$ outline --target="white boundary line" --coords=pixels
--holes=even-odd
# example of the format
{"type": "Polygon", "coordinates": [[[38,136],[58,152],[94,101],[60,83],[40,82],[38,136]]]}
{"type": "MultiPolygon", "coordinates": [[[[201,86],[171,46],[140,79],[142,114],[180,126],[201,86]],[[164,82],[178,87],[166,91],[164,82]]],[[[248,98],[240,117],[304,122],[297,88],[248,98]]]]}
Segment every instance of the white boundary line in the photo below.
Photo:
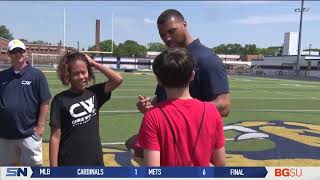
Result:
{"type": "MultiPolygon", "coordinates": [[[[125,142],[111,142],[107,143],[101,143],[102,146],[109,145],[125,145],[125,142]]],[[[224,140],[229,141],[234,141],[234,138],[227,138],[224,140]]]]}
{"type": "MultiPolygon", "coordinates": [[[[237,111],[254,112],[320,112],[320,110],[318,109],[314,109],[312,110],[308,109],[304,110],[300,109],[301,110],[284,109],[233,109],[230,111],[237,111]]],[[[137,113],[140,111],[136,110],[112,110],[108,111],[98,111],[101,113],[137,113]]]]}
{"type": "Polygon", "coordinates": [[[140,111],[136,110],[116,110],[112,111],[98,111],[101,113],[137,113],[140,111]]]}
{"type": "Polygon", "coordinates": [[[298,110],[282,109],[233,109],[230,111],[241,111],[256,112],[320,112],[320,110],[319,109],[315,110],[298,110]]]}
{"type": "MultiPolygon", "coordinates": [[[[304,97],[300,95],[294,95],[298,97],[285,97],[281,98],[275,97],[260,97],[262,98],[256,97],[258,98],[252,97],[232,97],[232,99],[237,99],[254,100],[320,100],[320,97],[304,97]]],[[[112,96],[112,99],[137,99],[138,97],[138,95],[134,96],[112,96]]]]}
{"type": "Polygon", "coordinates": [[[100,143],[103,145],[123,145],[126,143],[124,142],[112,142],[108,143],[100,143]]]}
{"type": "Polygon", "coordinates": [[[260,77],[256,77],[244,76],[238,77],[240,76],[229,76],[230,79],[234,79],[237,80],[237,78],[241,79],[241,77],[243,77],[243,79],[252,79],[262,81],[260,80],[275,81],[280,81],[295,82],[303,83],[312,84],[320,84],[320,82],[310,81],[302,80],[286,79],[280,79],[272,78],[260,77]]]}

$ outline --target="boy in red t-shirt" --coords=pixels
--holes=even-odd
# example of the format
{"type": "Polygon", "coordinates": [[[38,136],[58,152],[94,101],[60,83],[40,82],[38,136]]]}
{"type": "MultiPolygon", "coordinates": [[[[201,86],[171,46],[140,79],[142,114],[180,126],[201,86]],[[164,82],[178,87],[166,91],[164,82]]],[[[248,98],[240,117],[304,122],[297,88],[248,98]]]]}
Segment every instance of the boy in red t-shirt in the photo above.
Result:
{"type": "Polygon", "coordinates": [[[225,139],[223,131],[223,124],[219,113],[216,107],[212,103],[202,102],[191,97],[189,91],[189,82],[194,79],[195,74],[194,70],[195,62],[192,56],[183,48],[172,48],[165,51],[155,58],[153,65],[153,70],[159,83],[165,88],[167,95],[167,100],[154,106],[145,113],[136,142],[134,146],[138,149],[143,149],[143,156],[142,165],[147,166],[207,166],[211,165],[218,166],[225,166],[225,139]]]}

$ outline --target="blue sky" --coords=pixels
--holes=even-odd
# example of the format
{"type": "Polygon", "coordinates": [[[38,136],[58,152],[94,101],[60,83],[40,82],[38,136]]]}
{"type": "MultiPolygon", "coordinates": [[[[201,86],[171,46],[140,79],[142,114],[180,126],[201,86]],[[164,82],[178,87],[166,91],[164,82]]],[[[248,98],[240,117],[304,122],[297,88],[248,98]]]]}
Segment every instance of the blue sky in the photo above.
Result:
{"type": "MultiPolygon", "coordinates": [[[[0,24],[6,25],[13,34],[15,38],[23,38],[29,40],[41,40],[53,43],[56,43],[63,39],[63,10],[65,7],[66,13],[66,45],[76,47],[79,40],[80,42],[80,47],[87,49],[89,45],[93,45],[95,40],[95,19],[101,19],[101,40],[107,39],[111,39],[111,17],[114,12],[114,40],[117,44],[129,39],[134,40],[141,44],[145,45],[149,42],[161,42],[157,31],[156,22],[158,16],[164,9],[173,8],[180,10],[185,17],[188,23],[190,33],[195,38],[199,38],[207,47],[213,47],[223,43],[255,44],[259,47],[278,46],[282,45],[285,32],[297,32],[299,28],[299,18],[300,14],[295,12],[295,8],[300,8],[301,1],[205,1],[201,2],[197,1],[129,1],[125,2],[101,1],[94,2],[90,1],[69,2],[59,1],[48,1],[28,2],[18,1],[14,2],[8,1],[0,1],[0,24]]],[[[302,42],[302,48],[308,48],[310,43],[315,48],[320,48],[320,2],[316,1],[305,1],[304,7],[310,9],[304,15],[302,42]]]]}

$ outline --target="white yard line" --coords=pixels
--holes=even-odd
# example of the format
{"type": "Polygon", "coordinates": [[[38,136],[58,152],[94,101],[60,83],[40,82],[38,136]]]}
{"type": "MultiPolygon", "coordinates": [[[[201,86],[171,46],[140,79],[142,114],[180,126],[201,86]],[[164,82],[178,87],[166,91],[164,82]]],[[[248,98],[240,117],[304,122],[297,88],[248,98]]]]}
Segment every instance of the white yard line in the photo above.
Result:
{"type": "Polygon", "coordinates": [[[116,110],[112,111],[113,110],[109,111],[98,111],[101,113],[137,113],[140,111],[136,110],[116,110]]]}
{"type": "MultiPolygon", "coordinates": [[[[237,109],[233,109],[230,111],[236,111],[253,112],[316,112],[316,113],[320,112],[320,110],[318,109],[241,109],[235,108],[237,109]]],[[[108,111],[98,111],[101,113],[139,113],[139,111],[137,110],[112,110],[108,111]]]]}
{"type": "MultiPolygon", "coordinates": [[[[277,94],[289,96],[299,97],[304,98],[304,95],[298,95],[289,93],[279,92],[272,92],[272,93],[277,94]]],[[[269,93],[271,92],[265,91],[267,90],[263,90],[259,92],[269,93]]],[[[250,90],[260,90],[258,89],[250,88],[250,90]]]]}
{"type": "Polygon", "coordinates": [[[124,142],[112,142],[108,143],[100,143],[103,145],[123,145],[126,143],[124,142]]]}
{"type": "MultiPolygon", "coordinates": [[[[107,145],[123,145],[126,143],[124,142],[110,142],[106,143],[102,143],[100,144],[104,146],[107,145]]],[[[224,140],[229,141],[234,141],[234,138],[227,138],[224,140]]]]}
{"type": "Polygon", "coordinates": [[[320,98],[313,97],[309,97],[303,98],[304,97],[298,98],[300,97],[294,98],[295,97],[291,98],[289,97],[287,98],[283,97],[285,98],[269,97],[263,97],[259,98],[258,96],[258,98],[250,97],[232,97],[232,99],[241,99],[256,100],[320,100],[320,98]]]}
{"type": "Polygon", "coordinates": [[[273,92],[276,94],[284,95],[289,96],[300,97],[304,97],[304,95],[300,95],[288,93],[280,92],[273,92]]]}
{"type": "Polygon", "coordinates": [[[311,110],[309,109],[303,109],[305,110],[301,109],[297,110],[285,109],[233,109],[230,111],[241,111],[256,112],[320,112],[320,110],[318,109],[311,110]]]}

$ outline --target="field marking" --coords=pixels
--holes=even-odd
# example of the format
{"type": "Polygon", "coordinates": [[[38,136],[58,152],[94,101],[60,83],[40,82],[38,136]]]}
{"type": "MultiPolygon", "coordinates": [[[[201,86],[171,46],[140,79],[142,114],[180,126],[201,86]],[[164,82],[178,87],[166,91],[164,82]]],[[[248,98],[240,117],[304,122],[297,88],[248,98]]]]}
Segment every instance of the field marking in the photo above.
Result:
{"type": "MultiPolygon", "coordinates": [[[[291,97],[286,98],[284,97],[285,98],[269,97],[260,97],[262,98],[258,97],[233,97],[232,95],[232,99],[240,99],[257,100],[270,100],[268,99],[273,100],[320,100],[320,98],[312,97],[305,98],[303,97],[299,98],[291,97]]],[[[135,96],[113,96],[110,98],[119,99],[132,98],[136,98],[139,96],[137,95],[135,96]]]]}
{"type": "MultiPolygon", "coordinates": [[[[278,93],[276,92],[271,92],[263,90],[258,90],[258,89],[256,90],[230,90],[231,93],[245,93],[249,92],[264,93],[278,93]]],[[[126,89],[128,88],[122,89],[122,87],[119,87],[121,88],[114,90],[117,91],[129,91],[146,90],[153,90],[154,92],[155,88],[151,88],[137,89],[126,89]]],[[[282,91],[279,93],[320,93],[318,92],[302,91],[295,92],[289,91],[282,91]]],[[[51,88],[49,89],[55,91],[59,90],[60,91],[69,89],[67,86],[65,89],[59,88],[51,88]]],[[[245,88],[243,89],[247,89],[249,88],[245,88]]],[[[291,95],[294,96],[296,95],[291,95]]],[[[250,89],[252,89],[251,87],[250,89]]],[[[300,94],[299,96],[301,96],[300,94]]]]}
{"type": "Polygon", "coordinates": [[[137,113],[140,111],[136,110],[113,110],[107,111],[103,110],[98,112],[103,113],[137,113]]]}
{"type": "MultiPolygon", "coordinates": [[[[320,112],[320,110],[311,110],[307,109],[303,110],[302,109],[298,110],[284,109],[231,109],[231,111],[240,111],[257,112],[320,112]]],[[[102,113],[139,113],[139,111],[137,110],[112,110],[108,111],[99,111],[102,113]]]]}
{"type": "Polygon", "coordinates": [[[289,96],[300,97],[304,97],[304,95],[299,95],[290,93],[278,92],[273,92],[276,94],[284,95],[289,96]]]}
{"type": "Polygon", "coordinates": [[[319,86],[311,85],[295,84],[279,84],[282,86],[288,86],[301,87],[310,87],[315,88],[319,86]]]}
{"type": "MultiPolygon", "coordinates": [[[[272,85],[268,86],[263,85],[263,88],[266,89],[298,89],[296,88],[301,89],[310,89],[319,88],[320,86],[307,85],[295,86],[285,86],[287,87],[282,86],[278,86],[278,84],[274,84],[272,87],[272,85]]],[[[230,86],[231,90],[233,88],[246,88],[247,86],[246,87],[242,86],[232,85],[230,86]]],[[[250,89],[252,89],[251,87],[250,89]]]]}
{"type": "Polygon", "coordinates": [[[126,143],[124,142],[112,142],[108,143],[100,143],[103,145],[123,145],[126,143]]]}
{"type": "MultiPolygon", "coordinates": [[[[106,143],[101,143],[102,146],[109,145],[125,145],[125,142],[110,142],[106,143]]],[[[227,141],[234,141],[234,138],[228,138],[224,139],[227,141]]]]}
{"type": "MultiPolygon", "coordinates": [[[[300,97],[302,98],[296,97],[286,97],[288,98],[284,97],[283,98],[273,97],[236,97],[232,96],[232,99],[239,99],[256,100],[320,100],[320,98],[312,97],[300,97]]],[[[136,99],[138,98],[138,94],[134,96],[112,96],[111,99],[136,99]]]]}
{"type": "MultiPolygon", "coordinates": [[[[146,89],[148,88],[142,89],[119,89],[121,88],[114,90],[115,91],[130,91],[145,90],[155,90],[155,88],[151,89],[146,89]]],[[[55,91],[60,90],[58,91],[63,91],[69,89],[69,88],[64,89],[58,88],[50,88],[50,90],[55,91]]]]}
{"type": "MultiPolygon", "coordinates": [[[[259,93],[270,93],[289,96],[295,96],[293,97],[250,97],[244,96],[246,97],[236,96],[232,96],[231,95],[232,99],[237,99],[264,100],[282,100],[280,99],[287,100],[304,100],[302,99],[309,100],[319,100],[320,98],[320,97],[305,97],[304,93],[310,93],[309,91],[301,92],[293,92],[299,94],[291,94],[294,93],[290,91],[276,92],[261,91],[253,90],[249,90],[239,91],[235,90],[237,91],[229,91],[232,93],[246,93],[250,92],[259,93]]],[[[112,98],[116,99],[135,98],[140,94],[138,92],[137,95],[133,96],[112,96],[112,98]]],[[[138,91],[153,90],[155,89],[118,89],[115,91],[138,91]]],[[[69,88],[64,89],[56,88],[50,88],[52,92],[61,91],[61,92],[68,89],[69,88]]],[[[310,92],[313,93],[318,93],[316,92],[310,92]]],[[[149,96],[153,96],[153,93],[152,95],[149,96]]],[[[257,96],[259,95],[254,95],[257,96]]]]}
{"type": "MultiPolygon", "coordinates": [[[[304,96],[303,95],[289,94],[292,92],[288,93],[286,92],[285,94],[284,91],[282,92],[272,92],[272,93],[277,94],[289,96],[300,97],[304,98],[304,96]]],[[[246,88],[244,89],[252,90],[256,90],[257,91],[261,89],[251,88],[246,88]]],[[[258,91],[260,92],[267,93],[271,93],[269,92],[266,90],[260,90],[262,91],[258,91]]]]}
{"type": "Polygon", "coordinates": [[[316,109],[317,110],[308,110],[310,109],[304,110],[299,110],[283,109],[231,109],[231,111],[241,111],[256,112],[320,112],[320,110],[316,109]]]}
{"type": "MultiPolygon", "coordinates": [[[[304,80],[300,80],[280,79],[272,78],[260,77],[242,77],[248,79],[252,79],[261,81],[262,80],[273,81],[277,81],[292,82],[302,83],[309,84],[315,84],[319,85],[320,83],[320,82],[310,81],[304,80]]],[[[237,78],[239,78],[238,76],[237,78]]],[[[230,79],[232,79],[231,77],[230,79]]]]}
{"type": "Polygon", "coordinates": [[[300,97],[294,98],[295,97],[290,98],[292,97],[284,98],[286,97],[282,98],[272,97],[271,98],[265,97],[260,97],[262,98],[256,97],[258,98],[252,97],[231,97],[231,99],[242,99],[257,100],[320,100],[320,98],[312,97],[303,98],[305,97],[298,98],[300,97]]]}
{"type": "MultiPolygon", "coordinates": [[[[261,91],[245,90],[241,91],[237,90],[232,91],[232,90],[229,92],[233,93],[234,92],[236,93],[240,93],[244,92],[242,93],[250,92],[265,93],[278,93],[273,91],[272,92],[268,91],[261,91]]],[[[297,92],[289,91],[282,91],[279,93],[299,93],[297,94],[304,93],[316,93],[320,94],[319,92],[317,92],[311,91],[313,92],[307,91],[295,91],[297,92]]]]}
{"type": "MultiPolygon", "coordinates": [[[[236,111],[253,112],[316,112],[316,113],[320,112],[320,110],[316,109],[311,110],[309,109],[300,109],[296,110],[290,109],[241,109],[237,108],[235,109],[231,109],[231,111],[236,111]]],[[[139,113],[139,111],[137,110],[110,110],[108,111],[100,111],[98,112],[105,113],[139,113]]]]}
{"type": "MultiPolygon", "coordinates": [[[[299,97],[304,98],[304,96],[302,95],[298,95],[289,93],[279,92],[273,92],[271,93],[277,94],[289,96],[299,97]]],[[[264,90],[262,91],[259,92],[270,93],[268,91],[264,90]]],[[[256,90],[258,89],[250,88],[252,90],[256,90]]]]}

